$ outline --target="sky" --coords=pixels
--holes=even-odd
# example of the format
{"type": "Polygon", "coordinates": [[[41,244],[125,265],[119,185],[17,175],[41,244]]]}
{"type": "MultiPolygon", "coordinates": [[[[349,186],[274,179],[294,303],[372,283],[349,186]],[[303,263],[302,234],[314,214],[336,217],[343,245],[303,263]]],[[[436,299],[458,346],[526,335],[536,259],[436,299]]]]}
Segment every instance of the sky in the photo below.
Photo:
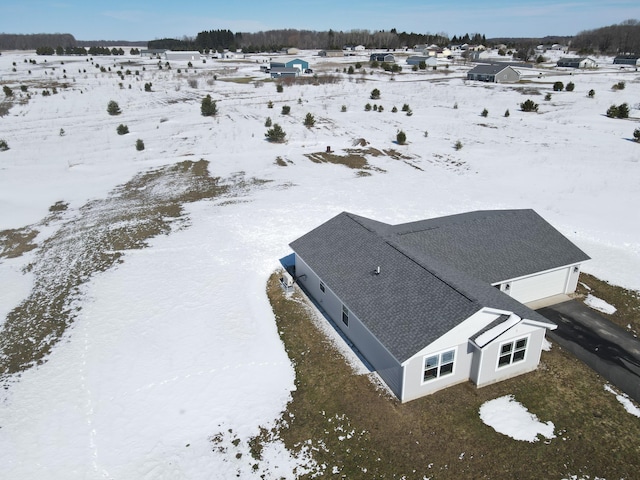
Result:
{"type": "Polygon", "coordinates": [[[254,32],[281,28],[346,31],[360,29],[376,31],[395,28],[399,31],[422,33],[444,33],[449,36],[480,33],[490,37],[541,37],[549,35],[575,35],[581,31],[619,23],[626,19],[640,19],[640,3],[636,0],[526,0],[515,2],[511,0],[459,0],[454,2],[439,0],[406,0],[399,2],[384,0],[321,0],[296,1],[290,0],[246,0],[241,2],[200,0],[121,1],[97,2],[82,0],[41,1],[33,0],[4,0],[0,20],[0,33],[71,33],[78,40],[149,40],[171,37],[195,36],[200,31],[220,29],[228,29],[234,32],[254,32]]]}

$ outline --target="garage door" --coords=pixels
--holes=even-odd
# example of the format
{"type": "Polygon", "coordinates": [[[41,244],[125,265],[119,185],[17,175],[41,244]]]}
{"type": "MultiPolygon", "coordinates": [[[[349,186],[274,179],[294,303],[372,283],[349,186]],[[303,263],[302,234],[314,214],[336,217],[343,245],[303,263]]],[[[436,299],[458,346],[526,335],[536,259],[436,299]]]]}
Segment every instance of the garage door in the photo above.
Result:
{"type": "Polygon", "coordinates": [[[569,272],[568,268],[558,270],[511,282],[510,289],[510,295],[519,301],[525,303],[555,295],[565,293],[566,284],[569,272]]]}

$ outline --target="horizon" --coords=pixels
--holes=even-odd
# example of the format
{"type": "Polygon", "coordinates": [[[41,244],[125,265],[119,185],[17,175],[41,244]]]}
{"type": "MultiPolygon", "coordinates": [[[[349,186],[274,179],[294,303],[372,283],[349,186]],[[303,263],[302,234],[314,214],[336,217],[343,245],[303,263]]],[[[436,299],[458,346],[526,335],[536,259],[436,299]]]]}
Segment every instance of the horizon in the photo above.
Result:
{"type": "Polygon", "coordinates": [[[395,28],[399,32],[426,34],[442,33],[450,37],[478,33],[490,38],[540,38],[548,36],[574,36],[580,32],[620,23],[629,19],[640,18],[640,5],[637,1],[624,0],[605,2],[590,0],[560,3],[547,0],[527,0],[514,6],[505,0],[475,1],[461,0],[453,6],[448,2],[438,0],[425,4],[417,0],[408,0],[399,9],[395,3],[381,0],[372,5],[357,0],[346,6],[334,0],[305,3],[303,12],[292,0],[282,0],[268,5],[251,0],[240,4],[228,5],[222,10],[202,0],[187,0],[180,3],[133,1],[113,0],[107,8],[75,0],[47,3],[32,0],[22,1],[12,0],[3,9],[3,15],[0,21],[0,33],[13,34],[67,33],[82,41],[118,41],[139,42],[165,38],[195,37],[201,31],[228,29],[235,33],[252,33],[263,31],[287,29],[321,31],[330,30],[348,32],[353,30],[388,31],[395,28]]]}

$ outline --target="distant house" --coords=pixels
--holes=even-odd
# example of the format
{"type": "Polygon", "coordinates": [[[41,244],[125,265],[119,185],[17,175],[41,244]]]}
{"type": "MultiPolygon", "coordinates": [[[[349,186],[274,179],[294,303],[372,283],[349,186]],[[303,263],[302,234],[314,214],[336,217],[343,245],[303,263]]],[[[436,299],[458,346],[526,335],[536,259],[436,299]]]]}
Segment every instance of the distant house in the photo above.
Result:
{"type": "Polygon", "coordinates": [[[589,57],[562,57],[557,62],[557,67],[580,68],[584,69],[589,68],[597,68],[597,62],[589,57]]]}
{"type": "Polygon", "coordinates": [[[515,83],[520,80],[520,76],[519,72],[509,65],[502,65],[497,63],[495,64],[485,64],[477,65],[467,73],[467,80],[471,80],[498,83],[515,83]]]}
{"type": "Polygon", "coordinates": [[[140,51],[140,56],[142,57],[157,58],[161,58],[164,54],[166,51],[166,49],[144,49],[140,51]]]}
{"type": "Polygon", "coordinates": [[[437,60],[435,56],[414,55],[407,58],[407,64],[412,65],[419,65],[423,61],[427,67],[432,67],[437,65],[437,60]]]}
{"type": "Polygon", "coordinates": [[[174,51],[168,50],[164,52],[164,56],[167,61],[201,61],[201,55],[199,51],[174,51]]]}
{"type": "Polygon", "coordinates": [[[344,212],[289,244],[295,254],[295,279],[367,361],[403,403],[462,382],[471,381],[480,387],[535,370],[539,362],[546,329],[556,329],[555,324],[523,304],[575,291],[581,264],[590,258],[532,210],[474,211],[473,212],[397,225],[391,225],[344,212]]]}
{"type": "Polygon", "coordinates": [[[345,56],[345,54],[343,50],[320,50],[318,53],[319,56],[324,57],[341,57],[345,56]]]}
{"type": "Polygon", "coordinates": [[[300,69],[291,67],[273,67],[273,65],[270,69],[270,74],[271,78],[297,77],[302,73],[300,69]]]}
{"type": "Polygon", "coordinates": [[[376,61],[380,62],[393,63],[395,62],[395,58],[393,54],[389,53],[374,53],[370,55],[370,61],[376,61]]]}
{"type": "Polygon", "coordinates": [[[640,65],[640,56],[636,55],[619,55],[614,58],[613,64],[624,65],[636,66],[640,65]]]}
{"type": "Polygon", "coordinates": [[[432,56],[438,58],[445,58],[451,55],[452,51],[448,48],[443,48],[436,45],[431,45],[421,50],[424,55],[432,56]]]}
{"type": "Polygon", "coordinates": [[[480,50],[482,51],[470,51],[469,50],[467,59],[474,61],[485,60],[490,58],[490,56],[489,52],[485,50],[480,50]]]}
{"type": "Polygon", "coordinates": [[[298,55],[300,52],[299,48],[291,47],[290,48],[286,48],[282,50],[282,53],[284,53],[288,55],[298,55]]]}

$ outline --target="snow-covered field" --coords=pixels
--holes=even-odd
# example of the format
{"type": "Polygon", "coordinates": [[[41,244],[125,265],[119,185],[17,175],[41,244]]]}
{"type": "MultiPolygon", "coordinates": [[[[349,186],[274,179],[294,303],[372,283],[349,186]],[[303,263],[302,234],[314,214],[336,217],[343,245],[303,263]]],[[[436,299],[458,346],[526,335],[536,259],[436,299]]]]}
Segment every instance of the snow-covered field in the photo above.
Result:
{"type": "MultiPolygon", "coordinates": [[[[1,82],[14,90],[14,104],[0,120],[0,136],[11,148],[0,153],[0,231],[27,227],[37,231],[37,248],[15,258],[0,258],[0,323],[34,291],[41,304],[58,292],[57,280],[75,288],[65,296],[72,325],[66,329],[42,364],[10,377],[0,398],[0,464],[6,478],[229,478],[239,470],[229,456],[249,452],[246,439],[273,425],[285,407],[294,384],[293,369],[283,349],[265,293],[266,279],[289,252],[288,243],[344,209],[392,224],[477,209],[533,208],[592,257],[585,270],[613,283],[640,290],[640,146],[630,140],[640,118],[640,72],[604,67],[592,72],[527,71],[524,85],[491,85],[464,81],[467,66],[396,75],[370,71],[366,58],[324,61],[307,55],[315,72],[340,76],[338,83],[286,86],[281,94],[258,68],[267,57],[207,62],[188,69],[185,61],[160,70],[155,61],[129,57],[92,59],[108,70],[103,73],[85,58],[41,57],[25,52],[4,52],[0,57],[1,82]],[[186,187],[171,177],[118,190],[141,173],[200,158],[208,161],[208,173],[229,188],[223,195],[182,201],[184,216],[144,214],[172,228],[171,235],[145,235],[146,249],[109,240],[105,268],[91,270],[90,252],[113,232],[141,231],[139,211],[186,187]],[[367,155],[368,168],[361,171],[330,163],[313,163],[305,154],[324,152],[328,147],[343,156],[360,138],[385,155],[367,155]],[[287,143],[269,144],[264,137],[267,116],[286,130],[287,143]],[[631,106],[631,120],[613,120],[603,116],[609,106],[626,102],[631,106]],[[209,92],[218,103],[219,115],[211,119],[200,116],[200,100],[209,92]],[[551,101],[543,100],[556,80],[575,83],[575,92],[553,92],[551,101]],[[341,62],[363,61],[366,74],[343,75],[341,62]],[[522,113],[518,105],[529,97],[539,104],[539,113],[522,113]],[[108,100],[117,100],[123,114],[114,117],[106,114],[108,100]],[[220,434],[229,441],[226,454],[211,442],[220,434]],[[302,126],[307,111],[316,116],[315,128],[302,126]],[[55,216],[48,209],[59,201],[69,207],[55,216]],[[406,132],[408,145],[395,144],[397,130],[406,132]],[[383,112],[363,110],[366,103],[384,106],[383,112]],[[115,129],[122,122],[131,132],[120,137],[115,129]],[[374,87],[381,91],[380,101],[368,98],[374,87]],[[610,89],[618,81],[627,82],[624,91],[610,89]],[[145,150],[135,151],[137,138],[144,140],[145,150]],[[280,115],[283,104],[291,106],[291,115],[280,115]],[[411,106],[411,117],[399,110],[405,103],[411,106]],[[56,94],[40,95],[56,86],[56,94]]],[[[296,460],[277,442],[270,446],[260,470],[241,471],[245,478],[262,474],[292,477],[296,460]]]]}

